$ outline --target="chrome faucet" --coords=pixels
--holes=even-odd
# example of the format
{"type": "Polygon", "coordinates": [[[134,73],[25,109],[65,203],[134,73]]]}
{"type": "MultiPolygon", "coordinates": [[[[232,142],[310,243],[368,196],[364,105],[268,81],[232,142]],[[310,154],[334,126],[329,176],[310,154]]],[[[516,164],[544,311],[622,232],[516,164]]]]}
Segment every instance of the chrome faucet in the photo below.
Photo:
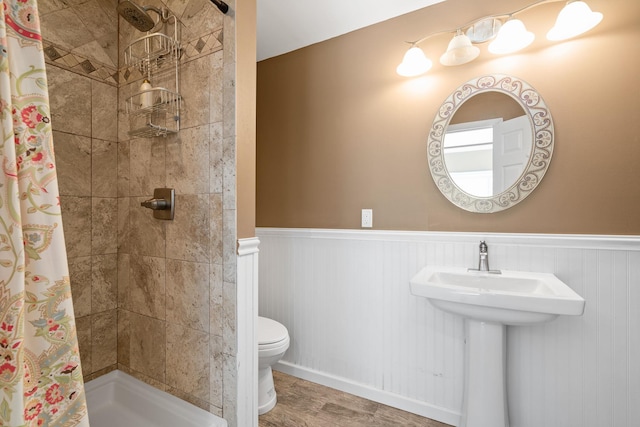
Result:
{"type": "Polygon", "coordinates": [[[481,241],[479,247],[479,265],[478,270],[481,271],[489,271],[488,248],[488,247],[485,241],[481,241]]]}
{"type": "Polygon", "coordinates": [[[481,241],[479,247],[479,260],[478,267],[479,268],[475,269],[470,268],[467,270],[474,271],[486,272],[494,274],[501,274],[501,270],[491,270],[489,266],[489,261],[488,246],[485,241],[481,241]]]}

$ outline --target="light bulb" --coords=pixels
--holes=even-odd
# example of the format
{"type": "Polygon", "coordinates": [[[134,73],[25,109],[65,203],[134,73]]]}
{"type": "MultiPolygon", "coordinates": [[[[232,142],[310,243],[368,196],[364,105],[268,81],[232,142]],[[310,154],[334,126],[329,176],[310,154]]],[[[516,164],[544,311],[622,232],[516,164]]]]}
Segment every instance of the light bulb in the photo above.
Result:
{"type": "Polygon", "coordinates": [[[584,33],[598,25],[603,17],[602,13],[592,11],[586,3],[582,1],[575,1],[567,4],[560,12],[554,26],[547,34],[548,40],[556,41],[568,39],[584,33]]]}
{"type": "Polygon", "coordinates": [[[416,46],[412,46],[405,54],[402,62],[398,66],[396,70],[399,75],[407,77],[413,77],[427,72],[432,66],[432,61],[425,57],[423,50],[416,46]]]}
{"type": "Polygon", "coordinates": [[[488,49],[491,53],[498,54],[507,54],[515,52],[528,46],[533,42],[535,35],[531,32],[527,31],[522,21],[515,19],[510,19],[502,26],[495,40],[489,44],[488,49]]]}

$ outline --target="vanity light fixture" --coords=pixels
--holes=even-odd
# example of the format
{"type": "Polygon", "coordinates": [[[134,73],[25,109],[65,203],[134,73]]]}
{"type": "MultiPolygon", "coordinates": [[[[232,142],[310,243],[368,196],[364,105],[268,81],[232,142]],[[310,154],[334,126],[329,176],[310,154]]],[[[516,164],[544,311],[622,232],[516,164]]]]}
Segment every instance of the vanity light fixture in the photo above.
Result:
{"type": "MultiPolygon", "coordinates": [[[[399,75],[407,77],[414,77],[426,72],[432,67],[432,61],[427,58],[422,50],[418,45],[431,37],[447,33],[454,33],[446,51],[440,58],[441,65],[452,66],[465,64],[475,59],[481,51],[474,44],[483,43],[493,39],[487,48],[492,54],[507,54],[516,52],[528,46],[533,42],[535,35],[526,29],[522,21],[514,18],[515,15],[542,4],[567,0],[539,0],[516,11],[506,14],[483,17],[466,24],[454,30],[450,30],[434,33],[414,42],[409,42],[411,46],[404,56],[403,60],[396,70],[399,75]]],[[[592,11],[586,3],[579,1],[569,1],[560,12],[553,27],[547,34],[547,38],[552,41],[565,40],[582,34],[598,25],[602,19],[602,13],[592,11]]]]}

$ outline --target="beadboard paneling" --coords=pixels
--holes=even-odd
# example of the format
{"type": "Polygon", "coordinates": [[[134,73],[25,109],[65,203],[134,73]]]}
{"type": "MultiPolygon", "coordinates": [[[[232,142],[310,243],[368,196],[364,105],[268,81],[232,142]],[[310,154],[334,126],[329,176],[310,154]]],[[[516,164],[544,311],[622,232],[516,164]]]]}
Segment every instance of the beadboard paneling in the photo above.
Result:
{"type": "Polygon", "coordinates": [[[238,239],[237,276],[236,299],[238,304],[237,319],[238,354],[236,360],[236,370],[238,378],[237,403],[237,425],[245,427],[258,427],[258,341],[256,329],[257,325],[258,299],[258,247],[260,243],[258,238],[238,239]]]}
{"type": "Polygon", "coordinates": [[[456,425],[462,405],[464,336],[462,319],[433,308],[425,299],[410,295],[409,280],[424,265],[436,265],[465,267],[477,265],[478,241],[487,240],[492,268],[553,273],[586,299],[586,310],[582,317],[563,317],[546,324],[508,328],[508,400],[512,427],[629,427],[640,425],[640,304],[640,237],[411,232],[258,228],[257,233],[261,242],[259,314],[278,320],[288,328],[292,343],[279,369],[456,425]]]}

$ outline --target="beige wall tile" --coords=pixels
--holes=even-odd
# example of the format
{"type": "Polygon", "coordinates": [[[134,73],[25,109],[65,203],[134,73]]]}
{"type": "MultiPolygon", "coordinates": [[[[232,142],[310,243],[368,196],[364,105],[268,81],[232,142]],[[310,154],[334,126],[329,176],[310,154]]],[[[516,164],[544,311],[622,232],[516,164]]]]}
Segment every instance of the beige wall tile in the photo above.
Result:
{"type": "MultiPolygon", "coordinates": [[[[67,5],[61,0],[51,0],[49,1],[41,2],[38,6],[38,13],[40,17],[45,15],[67,7],[67,5]]],[[[44,33],[43,36],[44,38],[44,33]]]]}
{"type": "Polygon", "coordinates": [[[209,178],[209,189],[210,193],[222,193],[223,189],[223,156],[222,123],[220,122],[210,124],[210,133],[209,156],[210,165],[209,178]]]}
{"type": "Polygon", "coordinates": [[[91,80],[92,127],[92,138],[111,141],[117,141],[117,88],[94,80],[91,80]]]}
{"type": "Polygon", "coordinates": [[[177,135],[167,138],[166,151],[166,167],[167,171],[166,182],[167,187],[175,188],[177,194],[197,194],[208,193],[209,189],[209,125],[183,129],[177,135]]]}
{"type": "Polygon", "coordinates": [[[224,278],[225,282],[235,283],[236,279],[236,253],[237,249],[236,228],[236,209],[225,209],[223,212],[223,256],[224,278]]]}
{"type": "Polygon", "coordinates": [[[130,141],[119,141],[117,148],[117,193],[118,197],[127,197],[130,195],[129,190],[130,161],[130,141]]]}
{"type": "Polygon", "coordinates": [[[209,406],[209,402],[203,400],[176,388],[171,387],[167,386],[166,391],[176,397],[192,404],[193,405],[198,407],[204,410],[208,410],[209,406]]]}
{"type": "Polygon", "coordinates": [[[146,197],[139,197],[135,198],[131,198],[129,226],[130,238],[129,242],[130,246],[130,253],[138,255],[145,255],[159,257],[165,257],[165,249],[166,223],[169,221],[159,220],[154,218],[151,210],[144,208],[139,204],[148,198],[146,197]]]}
{"type": "Polygon", "coordinates": [[[92,197],[92,240],[91,244],[92,248],[92,254],[114,254],[117,252],[118,222],[117,198],[104,198],[92,197]]]}
{"type": "Polygon", "coordinates": [[[141,315],[130,313],[129,319],[130,325],[130,368],[159,381],[165,382],[166,338],[164,321],[141,315]]]}
{"type": "Polygon", "coordinates": [[[131,329],[130,324],[130,312],[120,308],[118,310],[118,321],[117,352],[118,365],[130,366],[130,340],[131,342],[130,333],[131,329]]]}
{"type": "Polygon", "coordinates": [[[210,250],[209,241],[209,195],[176,195],[176,207],[174,220],[169,222],[166,226],[167,238],[166,245],[168,258],[199,262],[208,262],[210,250]]]}
{"type": "Polygon", "coordinates": [[[79,75],[54,66],[47,66],[47,75],[50,98],[49,97],[52,125],[54,130],[90,137],[91,133],[91,79],[84,77],[80,77],[79,75]]]}
{"type": "Polygon", "coordinates": [[[86,27],[91,35],[95,38],[101,37],[112,32],[117,22],[113,22],[115,17],[111,14],[107,14],[105,10],[100,5],[97,0],[90,0],[79,4],[73,8],[82,22],[86,27]]]}
{"type": "Polygon", "coordinates": [[[223,264],[223,221],[222,198],[222,194],[212,194],[209,196],[210,204],[210,262],[213,264],[223,264]]]}
{"type": "Polygon", "coordinates": [[[223,391],[223,411],[224,417],[230,426],[237,426],[236,420],[237,390],[237,376],[236,359],[234,355],[224,353],[223,356],[223,382],[224,386],[223,391]]]}
{"type": "Polygon", "coordinates": [[[117,200],[117,219],[118,223],[117,242],[117,247],[118,253],[124,253],[128,254],[130,251],[130,203],[131,199],[128,197],[119,197],[117,200]]]}
{"type": "Polygon", "coordinates": [[[236,296],[237,292],[235,283],[224,282],[222,292],[223,301],[222,326],[223,350],[225,354],[236,354],[237,345],[236,328],[237,319],[236,312],[236,296]]]}
{"type": "Polygon", "coordinates": [[[138,138],[131,141],[130,146],[130,168],[129,175],[130,183],[129,188],[131,196],[152,196],[154,188],[165,187],[166,175],[165,146],[165,140],[161,138],[154,138],[142,139],[138,138]]]}
{"type": "Polygon", "coordinates": [[[61,132],[53,131],[53,138],[57,174],[60,194],[64,196],[91,196],[91,175],[92,171],[91,164],[92,160],[91,151],[91,139],[88,137],[61,132]]]}
{"type": "Polygon", "coordinates": [[[117,197],[117,143],[113,142],[96,139],[92,139],[92,150],[91,161],[93,166],[91,170],[91,179],[92,195],[95,197],[117,197]]]}
{"type": "Polygon", "coordinates": [[[209,316],[209,282],[210,278],[209,271],[209,263],[198,263],[166,259],[166,318],[169,323],[181,325],[204,332],[209,332],[210,321],[209,316]]]}
{"type": "Polygon", "coordinates": [[[218,51],[209,56],[210,60],[209,88],[210,92],[209,117],[210,123],[215,123],[222,122],[223,118],[223,68],[222,59],[223,53],[222,51],[218,51]]]}
{"type": "Polygon", "coordinates": [[[93,372],[108,367],[117,363],[117,311],[115,309],[91,315],[91,331],[92,345],[91,354],[92,368],[93,372]]]}
{"type": "Polygon", "coordinates": [[[130,96],[130,92],[133,85],[124,85],[125,82],[121,82],[121,85],[118,89],[117,131],[118,133],[118,142],[130,141],[130,138],[128,132],[130,128],[130,120],[128,115],[126,112],[126,101],[128,96],[130,96]]]}
{"type": "Polygon", "coordinates": [[[166,347],[167,361],[167,384],[196,397],[208,401],[210,389],[209,382],[209,365],[210,361],[209,340],[209,334],[179,325],[167,323],[167,343],[166,347]]]}
{"type": "Polygon", "coordinates": [[[236,209],[236,160],[235,137],[225,137],[223,141],[223,203],[224,209],[236,209]]]}
{"type": "Polygon", "coordinates": [[[60,196],[67,254],[69,258],[91,255],[91,216],[92,212],[91,203],[91,197],[60,196]]]}
{"type": "Polygon", "coordinates": [[[213,4],[208,0],[190,0],[185,9],[181,17],[181,20],[194,36],[199,36],[209,34],[215,30],[220,29],[223,25],[223,16],[213,4]]]}
{"type": "MultiPolygon", "coordinates": [[[[224,138],[234,137],[236,132],[235,119],[236,110],[235,99],[236,90],[235,73],[235,63],[228,63],[225,56],[225,63],[223,67],[223,134],[224,138]]],[[[225,49],[223,56],[228,54],[225,49]]],[[[227,28],[225,28],[224,33],[227,34],[227,28]]]]}
{"type": "Polygon", "coordinates": [[[70,275],[71,288],[72,294],[74,313],[76,317],[82,317],[91,314],[91,282],[92,284],[91,258],[89,255],[84,257],[68,258],[68,264],[70,275]]]}
{"type": "Polygon", "coordinates": [[[209,123],[209,75],[209,59],[206,57],[202,57],[182,65],[181,70],[181,80],[180,91],[182,96],[181,129],[204,125],[209,123]]]}
{"type": "Polygon", "coordinates": [[[81,364],[84,376],[93,373],[92,364],[92,346],[91,323],[91,316],[84,316],[75,318],[81,364]]]}
{"type": "Polygon", "coordinates": [[[209,330],[211,334],[222,337],[223,333],[224,310],[223,287],[223,269],[221,264],[210,264],[210,288],[209,292],[210,298],[210,325],[209,330]]]}
{"type": "MultiPolygon", "coordinates": [[[[110,65],[112,64],[117,67],[118,63],[118,43],[117,30],[96,39],[98,44],[104,53],[110,60],[105,65],[110,65]]],[[[117,25],[112,28],[117,29],[117,25]]],[[[116,11],[115,7],[111,9],[116,11]]]]}
{"type": "Polygon", "coordinates": [[[190,0],[165,0],[165,3],[170,10],[179,18],[181,17],[184,12],[185,9],[190,0]]]}
{"type": "Polygon", "coordinates": [[[165,319],[166,313],[165,281],[166,281],[165,259],[145,256],[130,256],[130,270],[128,291],[126,294],[126,300],[124,307],[131,311],[158,319],[165,319]]]}
{"type": "Polygon", "coordinates": [[[210,339],[210,403],[220,409],[223,407],[223,391],[224,385],[223,381],[224,359],[222,337],[217,335],[211,334],[210,339]]]}
{"type": "Polygon", "coordinates": [[[95,255],[91,257],[92,261],[91,274],[92,278],[91,285],[91,305],[92,313],[97,313],[117,308],[118,285],[117,254],[110,254],[108,255],[95,255]]]}
{"type": "Polygon", "coordinates": [[[41,17],[40,21],[43,38],[69,50],[73,48],[87,43],[91,41],[93,37],[79,17],[74,8],[65,8],[47,14],[41,17]]]}
{"type": "Polygon", "coordinates": [[[124,308],[127,301],[129,290],[130,261],[130,255],[125,253],[118,253],[117,255],[118,281],[117,279],[118,293],[118,308],[124,308]]]}

